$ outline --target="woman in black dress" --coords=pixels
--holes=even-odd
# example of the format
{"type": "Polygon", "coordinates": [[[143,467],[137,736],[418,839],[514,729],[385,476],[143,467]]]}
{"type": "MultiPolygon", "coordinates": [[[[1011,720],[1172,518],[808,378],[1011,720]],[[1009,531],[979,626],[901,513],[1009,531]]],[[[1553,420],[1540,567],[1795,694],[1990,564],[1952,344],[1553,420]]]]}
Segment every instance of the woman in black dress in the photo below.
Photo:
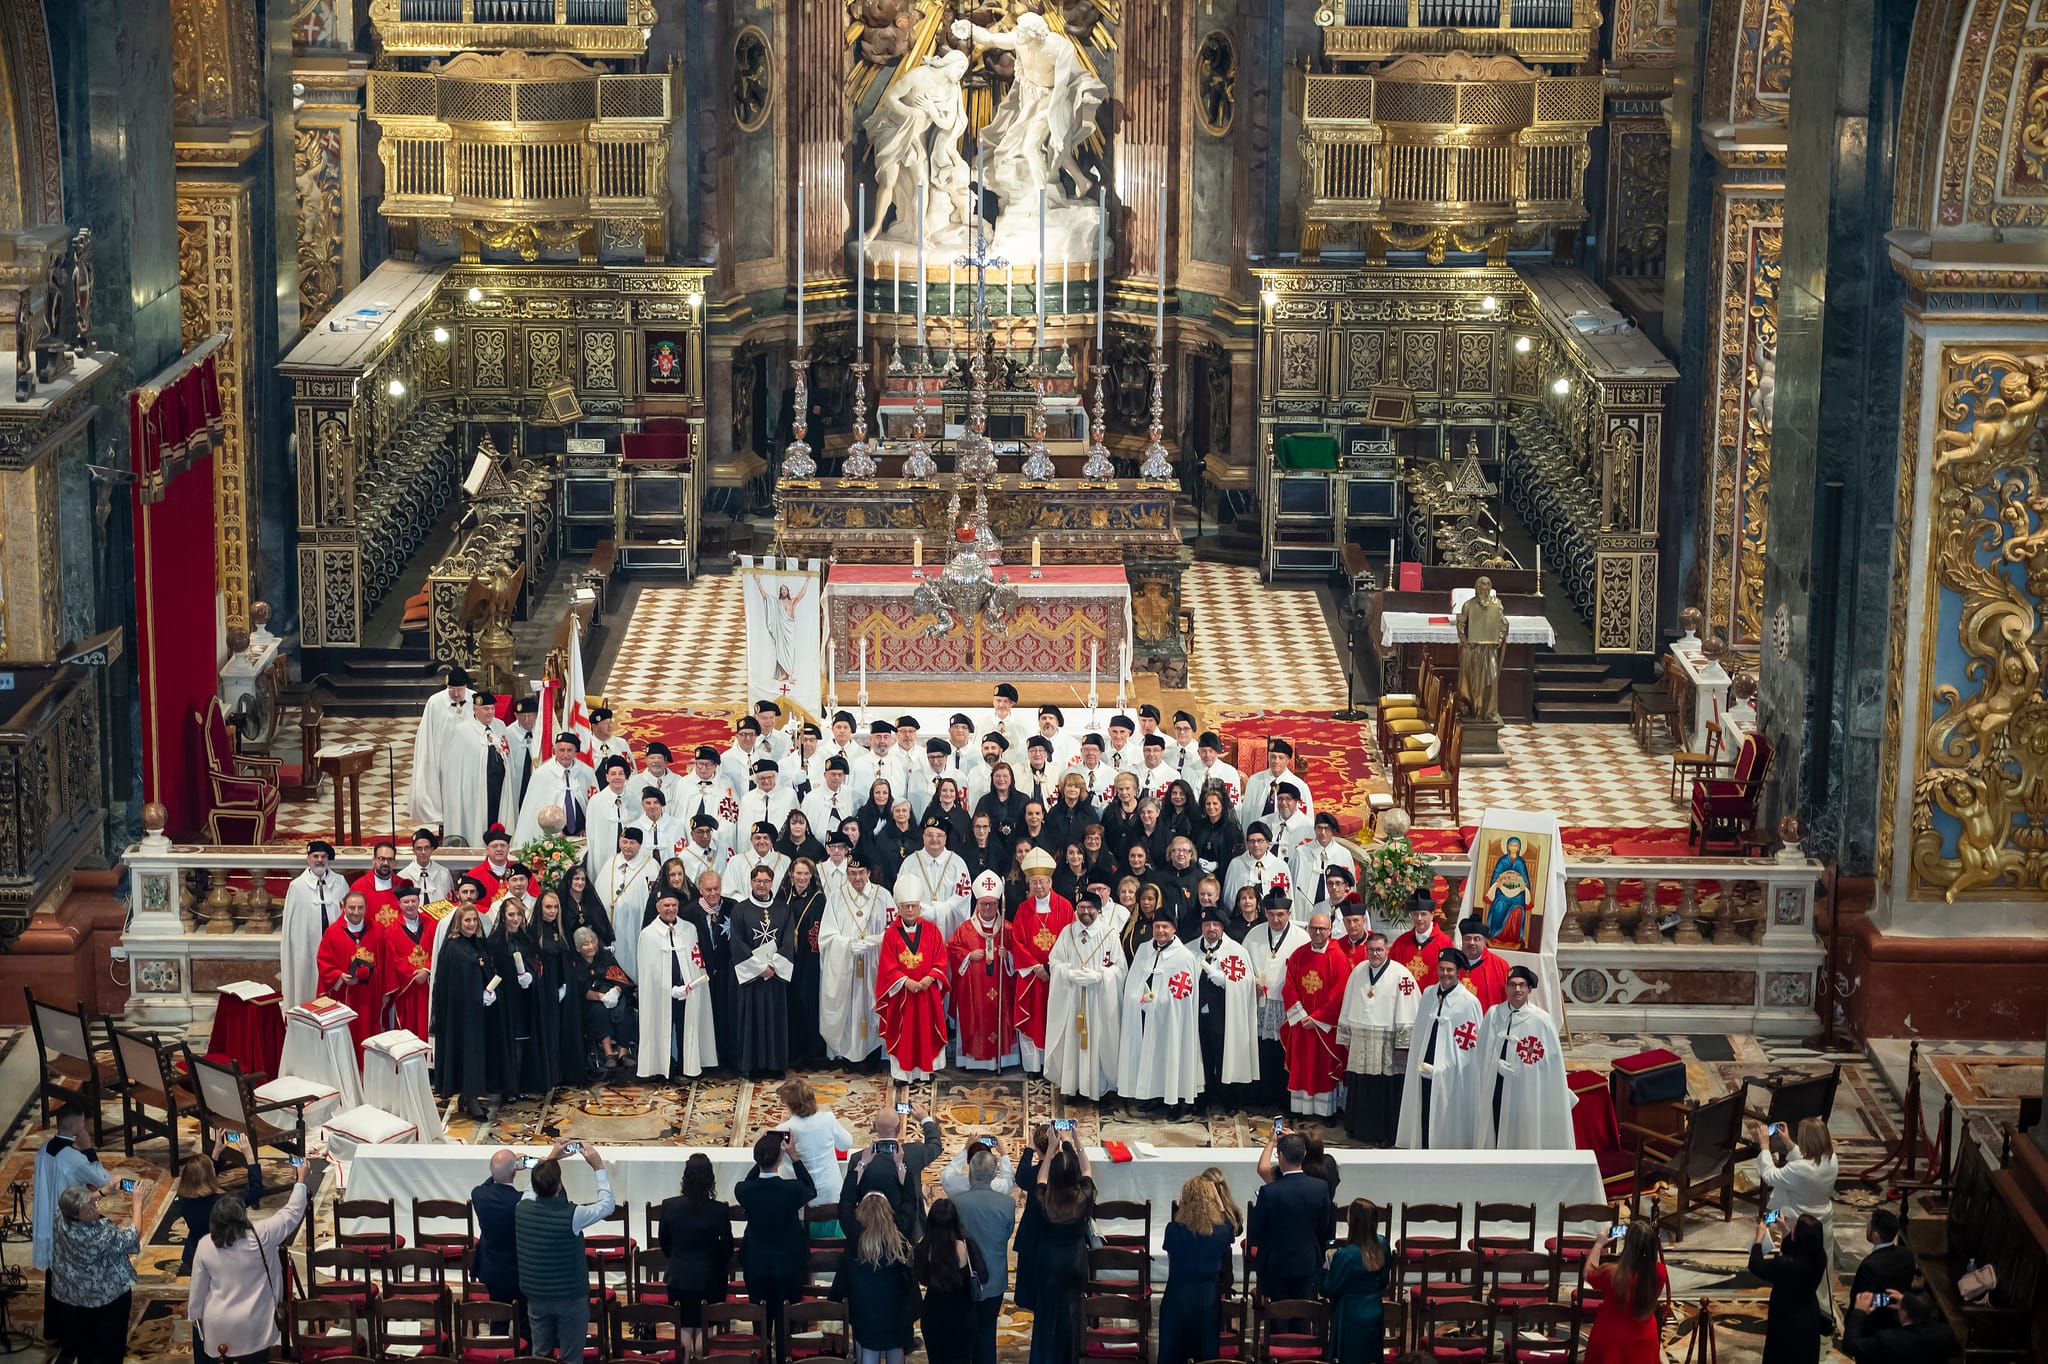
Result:
{"type": "Polygon", "coordinates": [[[975,1294],[991,1274],[979,1248],[963,1232],[958,1211],[949,1198],[939,1198],[928,1209],[925,1234],[913,1253],[913,1268],[924,1291],[923,1338],[929,1364],[970,1364],[976,1350],[975,1294]]]}
{"type": "Polygon", "coordinates": [[[1139,826],[1139,792],[1136,776],[1126,771],[1115,778],[1112,797],[1105,805],[1099,821],[1103,828],[1105,846],[1117,859],[1122,859],[1134,838],[1139,826]]]}
{"type": "Polygon", "coordinates": [[[1025,796],[1016,788],[1014,771],[1008,761],[999,761],[990,768],[990,789],[977,803],[975,815],[989,815],[991,823],[991,836],[1007,850],[1013,847],[1017,838],[1025,834],[1025,796]]]}
{"type": "Polygon", "coordinates": [[[1048,811],[1046,821],[1048,834],[1059,846],[1080,842],[1086,826],[1097,821],[1096,810],[1090,801],[1087,779],[1079,773],[1070,771],[1061,778],[1057,800],[1048,811]]]}
{"type": "Polygon", "coordinates": [[[789,1064],[802,1067],[820,1064],[826,1056],[819,1024],[821,973],[818,940],[827,900],[813,860],[805,856],[792,860],[777,900],[788,920],[794,970],[789,1001],[789,1064]]]}
{"type": "Polygon", "coordinates": [[[536,1005],[535,1040],[545,1087],[583,1084],[584,1072],[580,1000],[572,986],[575,951],[558,890],[543,891],[532,929],[541,965],[540,976],[542,994],[536,1005]]]}
{"type": "Polygon", "coordinates": [[[1156,799],[1146,796],[1137,802],[1137,822],[1125,846],[1141,845],[1146,848],[1149,868],[1155,875],[1162,873],[1168,868],[1168,853],[1173,834],[1163,817],[1161,806],[1156,799]]]}
{"type": "Polygon", "coordinates": [[[1190,784],[1184,779],[1177,779],[1168,786],[1163,802],[1162,819],[1169,831],[1169,836],[1184,835],[1192,838],[1196,822],[1201,814],[1200,805],[1190,784]]]}
{"type": "Polygon", "coordinates": [[[1821,1222],[1810,1214],[1800,1214],[1785,1234],[1775,1254],[1770,1253],[1773,1228],[1760,1219],[1750,1253],[1749,1272],[1770,1284],[1762,1359],[1763,1364],[1816,1364],[1829,1328],[1818,1305],[1818,1288],[1828,1268],[1821,1222]]]}
{"type": "Polygon", "coordinates": [[[671,857],[662,862],[659,876],[649,888],[641,908],[635,933],[644,928],[656,918],[656,900],[665,889],[674,890],[680,896],[679,903],[686,904],[696,895],[696,888],[689,883],[688,866],[678,857],[671,857]]]}
{"type": "Polygon", "coordinates": [[[891,811],[896,799],[890,784],[886,779],[878,777],[871,783],[869,799],[864,803],[856,816],[860,821],[863,834],[870,837],[882,833],[892,821],[891,811]]]}
{"type": "Polygon", "coordinates": [[[480,912],[472,904],[455,911],[460,917],[443,946],[432,973],[431,1024],[435,1045],[435,1088],[442,1099],[460,1096],[463,1111],[477,1121],[486,1116],[481,1096],[501,1093],[505,1085],[506,1039],[502,992],[508,982],[500,981],[497,993],[486,988],[497,972],[488,943],[482,933],[480,912]]]}
{"type": "Polygon", "coordinates": [[[946,832],[948,850],[963,854],[971,836],[970,814],[962,803],[960,783],[950,776],[942,778],[936,783],[932,802],[925,812],[924,823],[930,823],[934,817],[943,822],[946,832]]]}
{"type": "Polygon", "coordinates": [[[1024,1190],[1025,1198],[1013,1239],[1017,1270],[1012,1280],[1012,1299],[1018,1310],[1035,1310],[1041,1278],[1038,1251],[1044,1220],[1039,1200],[1038,1173],[1044,1162],[1051,1131],[1050,1124],[1041,1122],[1032,1131],[1029,1142],[1016,1170],[1015,1187],[1024,1190]]]}
{"type": "Polygon", "coordinates": [[[601,946],[608,950],[616,947],[616,934],[612,919],[582,864],[578,862],[561,880],[558,888],[562,897],[563,916],[572,941],[577,928],[588,927],[597,934],[601,946]]]}
{"type": "Polygon", "coordinates": [[[1221,876],[1231,861],[1244,851],[1244,835],[1219,786],[1204,792],[1201,798],[1201,814],[1195,821],[1191,836],[1195,844],[1198,863],[1206,873],[1221,876]]]}
{"type": "Polygon", "coordinates": [[[1087,1157],[1071,1128],[1051,1132],[1047,1159],[1039,1173],[1039,1198],[1043,1216],[1035,1250],[1041,1282],[1032,1328],[1028,1364],[1068,1364],[1079,1357],[1082,1334],[1081,1304],[1087,1277],[1086,1259],[1095,1195],[1087,1157]]]}
{"type": "Polygon", "coordinates": [[[706,1302],[724,1301],[733,1246],[730,1207],[716,1197],[715,1172],[707,1155],[694,1152],[686,1162],[678,1195],[662,1201],[657,1218],[657,1242],[666,1262],[666,1291],[669,1304],[679,1313],[682,1336],[692,1359],[702,1351],[702,1308],[706,1302]]]}
{"type": "Polygon", "coordinates": [[[958,850],[966,866],[970,883],[984,871],[992,871],[999,877],[1007,876],[1011,863],[1011,851],[1009,843],[995,838],[990,815],[979,811],[973,816],[969,842],[958,850]]]}
{"type": "Polygon", "coordinates": [[[1046,822],[1048,808],[1042,801],[1027,799],[1023,804],[1019,825],[1012,840],[1012,857],[1013,863],[1021,853],[1020,844],[1027,840],[1034,846],[1052,849],[1046,822]]]}
{"type": "Polygon", "coordinates": [[[774,850],[783,854],[793,862],[800,858],[808,859],[815,865],[826,859],[825,846],[811,829],[809,818],[801,808],[792,808],[786,820],[783,831],[774,844],[774,850]]]}
{"type": "Polygon", "coordinates": [[[539,946],[527,923],[524,902],[509,896],[503,902],[497,923],[488,939],[495,973],[499,978],[499,1006],[504,1015],[507,1056],[504,1080],[508,1101],[520,1101],[535,1090],[545,1096],[548,1086],[541,1062],[537,1018],[545,988],[541,979],[539,946]]]}
{"type": "Polygon", "coordinates": [[[1104,827],[1098,822],[1091,822],[1084,827],[1080,841],[1087,866],[1087,883],[1116,885],[1124,874],[1121,850],[1113,851],[1107,846],[1104,827]]]}
{"type": "Polygon", "coordinates": [[[913,1342],[914,1325],[919,1313],[917,1283],[911,1263],[911,1249],[897,1223],[894,1207],[885,1193],[869,1192],[857,1204],[855,1228],[848,1228],[850,1243],[831,1296],[847,1303],[850,1333],[863,1358],[879,1355],[879,1364],[900,1364],[913,1342]]]}
{"type": "Polygon", "coordinates": [[[867,853],[876,883],[892,888],[905,861],[922,846],[922,832],[913,822],[909,801],[898,798],[891,806],[889,822],[878,832],[871,835],[867,844],[867,853]]]}
{"type": "Polygon", "coordinates": [[[1081,892],[1085,891],[1092,882],[1088,871],[1086,855],[1078,838],[1066,843],[1060,856],[1061,863],[1053,873],[1053,892],[1073,904],[1081,892]]]}
{"type": "Polygon", "coordinates": [[[577,954],[571,965],[570,1000],[580,1001],[585,1074],[594,1080],[610,1068],[626,1063],[637,1043],[634,987],[609,949],[603,947],[594,931],[587,926],[578,929],[572,938],[577,954]]]}
{"type": "Polygon", "coordinates": [[[1225,931],[1235,941],[1242,944],[1250,933],[1264,921],[1260,905],[1257,885],[1240,886],[1235,903],[1227,909],[1225,931]]]}

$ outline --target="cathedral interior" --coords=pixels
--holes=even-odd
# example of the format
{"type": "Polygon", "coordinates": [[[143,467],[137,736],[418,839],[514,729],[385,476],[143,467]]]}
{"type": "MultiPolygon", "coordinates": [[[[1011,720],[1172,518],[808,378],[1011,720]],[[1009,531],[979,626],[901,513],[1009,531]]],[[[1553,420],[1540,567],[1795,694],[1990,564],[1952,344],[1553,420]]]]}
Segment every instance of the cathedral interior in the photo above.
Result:
{"type": "Polygon", "coordinates": [[[2001,1083],[1939,1080],[1960,1110],[1942,1177],[1960,1181],[1969,1145],[2001,1249],[2038,1280],[2048,1144],[2039,1121],[2048,953],[2048,22],[2039,0],[0,0],[0,355],[0,778],[0,1024],[23,1032],[38,998],[167,1034],[208,1025],[220,985],[275,969],[274,903],[316,836],[354,877],[378,834],[409,832],[406,765],[419,704],[457,667],[506,698],[570,686],[620,709],[629,738],[724,746],[751,703],[739,569],[768,554],[839,582],[805,715],[976,705],[1014,668],[1025,706],[1188,708],[1254,771],[1278,734],[1358,849],[1402,811],[1455,897],[1476,868],[1466,838],[1487,807],[1554,812],[1570,890],[1549,967],[1577,1032],[1738,1036],[1860,1059],[1888,1104],[1921,1101],[1920,1057],[1999,1058],[2001,1083]],[[1487,696],[1467,695],[1459,604],[1486,579],[1507,621],[1487,696]],[[981,630],[1021,589],[1042,634],[981,630]],[[907,620],[971,616],[950,654],[907,620]]]}

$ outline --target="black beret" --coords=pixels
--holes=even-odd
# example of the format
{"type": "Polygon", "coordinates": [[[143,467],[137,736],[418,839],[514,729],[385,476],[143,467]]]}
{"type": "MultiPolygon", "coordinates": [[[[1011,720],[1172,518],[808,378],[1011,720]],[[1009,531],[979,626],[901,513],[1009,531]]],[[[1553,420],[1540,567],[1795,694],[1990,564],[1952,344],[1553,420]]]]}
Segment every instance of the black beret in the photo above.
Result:
{"type": "Polygon", "coordinates": [[[850,727],[855,724],[855,718],[852,712],[843,709],[834,712],[830,718],[830,722],[835,725],[844,722],[850,727]]]}
{"type": "Polygon", "coordinates": [[[755,761],[751,766],[750,770],[752,774],[759,775],[767,773],[780,773],[779,765],[775,760],[763,758],[755,761]]]}
{"type": "Polygon", "coordinates": [[[1143,748],[1157,748],[1163,751],[1166,743],[1165,737],[1157,733],[1153,733],[1145,736],[1142,742],[1143,748]]]}
{"type": "Polygon", "coordinates": [[[589,713],[590,722],[596,723],[610,720],[614,718],[614,713],[609,707],[595,707],[589,713]]]}
{"type": "Polygon", "coordinates": [[[827,759],[824,768],[826,772],[837,771],[843,773],[850,773],[850,765],[844,756],[836,754],[827,759]]]}
{"type": "Polygon", "coordinates": [[[331,858],[337,854],[334,845],[324,840],[313,840],[308,843],[306,851],[308,855],[318,852],[331,858]]]}
{"type": "Polygon", "coordinates": [[[438,848],[441,844],[441,839],[433,830],[423,827],[417,829],[412,837],[413,843],[425,839],[433,846],[438,848]]]}
{"type": "Polygon", "coordinates": [[[657,754],[667,760],[672,760],[673,754],[669,747],[658,739],[647,743],[643,753],[647,756],[653,756],[657,754]]]}
{"type": "Polygon", "coordinates": [[[1038,713],[1041,717],[1049,715],[1063,724],[1064,720],[1063,712],[1057,705],[1048,703],[1040,706],[1038,713]]]}
{"type": "Polygon", "coordinates": [[[1294,751],[1290,743],[1283,738],[1273,738],[1268,741],[1268,756],[1276,754],[1286,756],[1292,756],[1294,751]]]}
{"type": "Polygon", "coordinates": [[[1121,728],[1128,731],[1134,731],[1136,726],[1132,719],[1126,715],[1119,714],[1113,716],[1109,723],[1110,728],[1121,728]]]}
{"type": "Polygon", "coordinates": [[[782,714],[781,706],[774,701],[765,699],[756,703],[754,709],[756,713],[770,713],[778,716],[782,714]]]}
{"type": "Polygon", "coordinates": [[[963,712],[955,712],[949,717],[948,726],[958,725],[972,728],[973,723],[970,717],[963,712]]]}
{"type": "Polygon", "coordinates": [[[713,816],[701,810],[692,817],[692,828],[710,828],[715,829],[719,827],[719,821],[713,816]]]}
{"type": "Polygon", "coordinates": [[[707,761],[715,764],[719,762],[721,757],[719,750],[710,745],[700,745],[694,751],[694,761],[707,761]]]}
{"type": "Polygon", "coordinates": [[[999,731],[991,731],[983,736],[983,743],[994,742],[1001,751],[1006,751],[1010,745],[1006,736],[999,731]]]}
{"type": "Polygon", "coordinates": [[[926,741],[926,753],[948,754],[952,752],[951,746],[947,740],[939,738],[933,738],[926,741]]]}
{"type": "Polygon", "coordinates": [[[665,807],[666,803],[665,795],[659,787],[650,785],[643,788],[640,799],[644,800],[652,798],[665,807]]]}
{"type": "Polygon", "coordinates": [[[519,698],[514,705],[514,714],[538,714],[538,699],[530,694],[519,698]]]}
{"type": "Polygon", "coordinates": [[[1014,702],[1019,699],[1017,690],[1013,685],[1006,682],[997,684],[994,690],[994,696],[1014,702]]]}
{"type": "Polygon", "coordinates": [[[886,720],[879,719],[872,722],[869,727],[871,735],[889,734],[893,735],[894,727],[886,720]]]}
{"type": "Polygon", "coordinates": [[[618,837],[622,840],[627,840],[637,845],[643,842],[645,838],[644,832],[636,825],[623,825],[618,832],[618,837]]]}
{"type": "Polygon", "coordinates": [[[450,669],[447,681],[448,687],[468,687],[471,682],[470,674],[463,668],[458,666],[450,669]]]}
{"type": "Polygon", "coordinates": [[[741,718],[736,726],[736,731],[750,731],[758,735],[762,732],[759,722],[753,716],[749,715],[741,718]]]}

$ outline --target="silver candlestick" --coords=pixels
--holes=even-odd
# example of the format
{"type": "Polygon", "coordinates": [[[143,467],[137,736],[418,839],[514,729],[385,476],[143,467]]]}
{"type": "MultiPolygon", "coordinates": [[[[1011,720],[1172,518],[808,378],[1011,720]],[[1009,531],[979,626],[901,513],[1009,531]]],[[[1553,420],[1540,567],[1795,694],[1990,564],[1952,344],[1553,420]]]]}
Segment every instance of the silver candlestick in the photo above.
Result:
{"type": "Polygon", "coordinates": [[[912,369],[913,398],[911,435],[901,476],[908,481],[926,481],[935,477],[937,471],[927,438],[925,411],[925,379],[929,371],[928,352],[921,349],[912,369]]]}
{"type": "Polygon", "coordinates": [[[802,352],[790,364],[795,373],[792,422],[793,439],[787,445],[781,471],[782,477],[794,480],[808,480],[816,475],[816,463],[806,440],[808,397],[807,374],[809,361],[802,352]]]}
{"type": "Polygon", "coordinates": [[[1149,366],[1153,375],[1153,384],[1150,402],[1149,440],[1145,448],[1139,475],[1141,479],[1166,482],[1175,480],[1175,473],[1163,441],[1163,376],[1166,368],[1162,351],[1155,347],[1154,357],[1149,366]]]}
{"type": "Polygon", "coordinates": [[[862,360],[852,364],[856,385],[853,400],[853,418],[854,438],[843,465],[843,477],[848,480],[868,480],[876,476],[876,462],[867,438],[865,376],[869,366],[862,360]]]}
{"type": "Polygon", "coordinates": [[[1101,359],[1098,355],[1096,363],[1095,386],[1091,419],[1091,439],[1082,473],[1084,479],[1099,481],[1114,479],[1115,470],[1103,439],[1105,416],[1105,395],[1101,359]]]}
{"type": "Polygon", "coordinates": [[[1047,418],[1046,379],[1042,373],[1034,373],[1033,381],[1036,397],[1029,450],[1022,466],[1022,474],[1025,480],[1035,482],[1050,482],[1056,477],[1056,469],[1046,447],[1047,418]]]}

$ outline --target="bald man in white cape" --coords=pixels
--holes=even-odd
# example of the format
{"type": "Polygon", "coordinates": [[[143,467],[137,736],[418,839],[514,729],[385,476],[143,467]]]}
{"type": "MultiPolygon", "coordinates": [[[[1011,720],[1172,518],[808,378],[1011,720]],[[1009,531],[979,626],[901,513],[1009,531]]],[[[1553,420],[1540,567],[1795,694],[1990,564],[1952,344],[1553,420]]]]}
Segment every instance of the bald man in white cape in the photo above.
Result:
{"type": "Polygon", "coordinates": [[[1048,958],[1049,978],[1044,1074],[1060,1093],[1098,1100],[1116,1084],[1119,1059],[1124,960],[1118,936],[1104,921],[1094,897],[1083,893],[1073,922],[1063,929],[1048,958]]]}
{"type": "Polygon", "coordinates": [[[1438,983],[1425,987],[1413,1027],[1395,1145],[1404,1149],[1466,1149],[1472,1146],[1475,1104],[1482,1073],[1477,1050],[1482,1021],[1476,996],[1462,983],[1463,958],[1457,951],[1444,951],[1437,957],[1438,983]]]}
{"type": "Polygon", "coordinates": [[[665,896],[657,905],[657,917],[637,934],[639,1035],[638,1074],[643,1079],[667,1079],[674,1072],[693,1078],[718,1062],[709,982],[694,926],[678,917],[678,901],[665,896]]]}
{"type": "Polygon", "coordinates": [[[1139,945],[1124,975],[1122,1031],[1119,1047],[1117,1093],[1126,1100],[1155,1100],[1177,1108],[1191,1103],[1202,1093],[1203,1071],[1198,1029],[1198,990],[1199,960],[1174,934],[1174,922],[1163,915],[1152,922],[1154,937],[1139,945]]]}
{"type": "Polygon", "coordinates": [[[1476,1107],[1473,1146],[1482,1149],[1570,1149],[1575,1145],[1570,1112],[1575,1102],[1565,1078],[1562,1041],[1548,1013],[1530,1000],[1538,978],[1527,966],[1516,965],[1508,973],[1507,1000],[1486,1012],[1476,1051],[1479,1101],[1476,1107]]]}

